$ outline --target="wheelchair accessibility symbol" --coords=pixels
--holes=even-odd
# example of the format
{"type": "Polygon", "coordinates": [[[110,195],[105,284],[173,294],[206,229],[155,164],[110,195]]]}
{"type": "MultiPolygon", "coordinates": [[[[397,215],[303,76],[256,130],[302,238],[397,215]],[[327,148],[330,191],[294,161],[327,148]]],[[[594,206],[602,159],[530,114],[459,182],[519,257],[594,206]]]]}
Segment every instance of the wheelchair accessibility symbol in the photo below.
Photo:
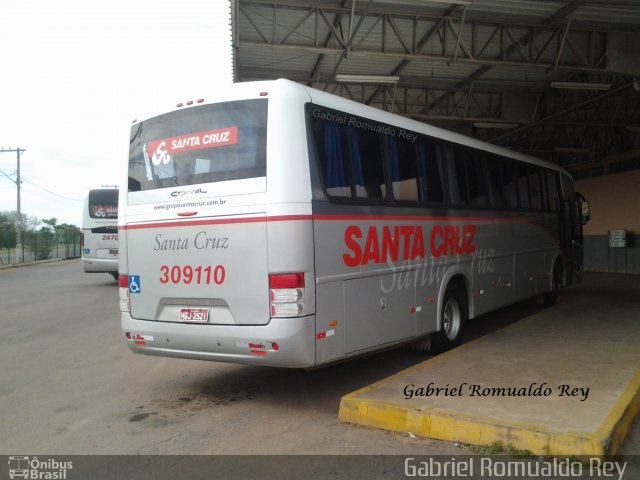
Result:
{"type": "Polygon", "coordinates": [[[129,289],[130,293],[137,294],[135,293],[140,293],[141,289],[140,284],[140,276],[138,275],[129,275],[129,289]]]}

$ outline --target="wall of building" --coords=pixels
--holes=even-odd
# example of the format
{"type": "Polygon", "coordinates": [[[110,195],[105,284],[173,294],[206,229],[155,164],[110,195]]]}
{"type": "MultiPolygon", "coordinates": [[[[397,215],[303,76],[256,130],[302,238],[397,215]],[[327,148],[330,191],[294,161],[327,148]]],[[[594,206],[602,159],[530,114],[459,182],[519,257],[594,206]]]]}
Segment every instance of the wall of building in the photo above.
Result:
{"type": "Polygon", "coordinates": [[[584,195],[589,202],[591,213],[591,218],[584,228],[584,264],[585,270],[625,273],[640,273],[640,169],[626,172],[576,181],[576,190],[584,195]],[[627,248],[610,248],[608,234],[609,230],[627,230],[627,248]]]}

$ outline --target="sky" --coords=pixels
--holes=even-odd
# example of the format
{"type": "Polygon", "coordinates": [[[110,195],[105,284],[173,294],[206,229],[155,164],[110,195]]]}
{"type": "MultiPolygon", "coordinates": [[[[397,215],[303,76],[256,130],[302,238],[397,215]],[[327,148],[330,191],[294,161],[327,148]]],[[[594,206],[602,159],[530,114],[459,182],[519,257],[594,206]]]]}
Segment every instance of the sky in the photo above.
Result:
{"type": "MultiPolygon", "coordinates": [[[[21,177],[21,212],[40,219],[58,218],[58,223],[82,224],[82,200],[90,188],[121,183],[128,154],[129,129],[133,119],[142,119],[149,112],[172,108],[176,103],[206,97],[207,92],[230,85],[232,80],[229,4],[227,0],[111,0],[107,3],[79,0],[1,0],[0,8],[0,149],[26,149],[20,154],[21,177]]],[[[16,152],[2,152],[0,156],[0,212],[17,210],[16,152]]]]}

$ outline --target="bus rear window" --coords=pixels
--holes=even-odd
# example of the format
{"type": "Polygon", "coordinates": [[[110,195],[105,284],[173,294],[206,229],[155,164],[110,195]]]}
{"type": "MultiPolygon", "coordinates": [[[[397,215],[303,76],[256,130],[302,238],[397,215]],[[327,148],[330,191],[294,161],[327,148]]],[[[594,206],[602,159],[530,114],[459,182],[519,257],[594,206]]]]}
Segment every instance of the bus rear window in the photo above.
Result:
{"type": "Polygon", "coordinates": [[[266,149],[267,99],[254,99],[199,106],[172,112],[149,119],[133,126],[131,131],[129,161],[129,192],[135,191],[259,177],[266,176],[266,149]]]}
{"type": "Polygon", "coordinates": [[[105,219],[118,219],[118,189],[98,189],[89,191],[88,204],[89,214],[90,218],[105,219]]]}

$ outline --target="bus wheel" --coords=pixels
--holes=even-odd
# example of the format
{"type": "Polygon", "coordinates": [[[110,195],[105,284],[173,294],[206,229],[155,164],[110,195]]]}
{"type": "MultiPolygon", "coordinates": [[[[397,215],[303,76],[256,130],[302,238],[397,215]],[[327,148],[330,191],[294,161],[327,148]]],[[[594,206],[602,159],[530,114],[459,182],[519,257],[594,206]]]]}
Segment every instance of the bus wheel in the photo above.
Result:
{"type": "Polygon", "coordinates": [[[542,295],[542,305],[546,307],[553,305],[556,301],[560,284],[561,274],[560,268],[558,262],[555,262],[553,270],[552,289],[542,295]]]}
{"type": "Polygon", "coordinates": [[[438,352],[447,351],[460,345],[462,341],[463,333],[468,317],[467,297],[463,288],[456,284],[448,286],[444,296],[443,305],[441,313],[442,323],[442,328],[433,334],[433,351],[438,352]]]}
{"type": "Polygon", "coordinates": [[[430,334],[425,337],[421,338],[421,339],[409,344],[407,347],[410,351],[419,352],[432,352],[432,339],[430,334]]]}

